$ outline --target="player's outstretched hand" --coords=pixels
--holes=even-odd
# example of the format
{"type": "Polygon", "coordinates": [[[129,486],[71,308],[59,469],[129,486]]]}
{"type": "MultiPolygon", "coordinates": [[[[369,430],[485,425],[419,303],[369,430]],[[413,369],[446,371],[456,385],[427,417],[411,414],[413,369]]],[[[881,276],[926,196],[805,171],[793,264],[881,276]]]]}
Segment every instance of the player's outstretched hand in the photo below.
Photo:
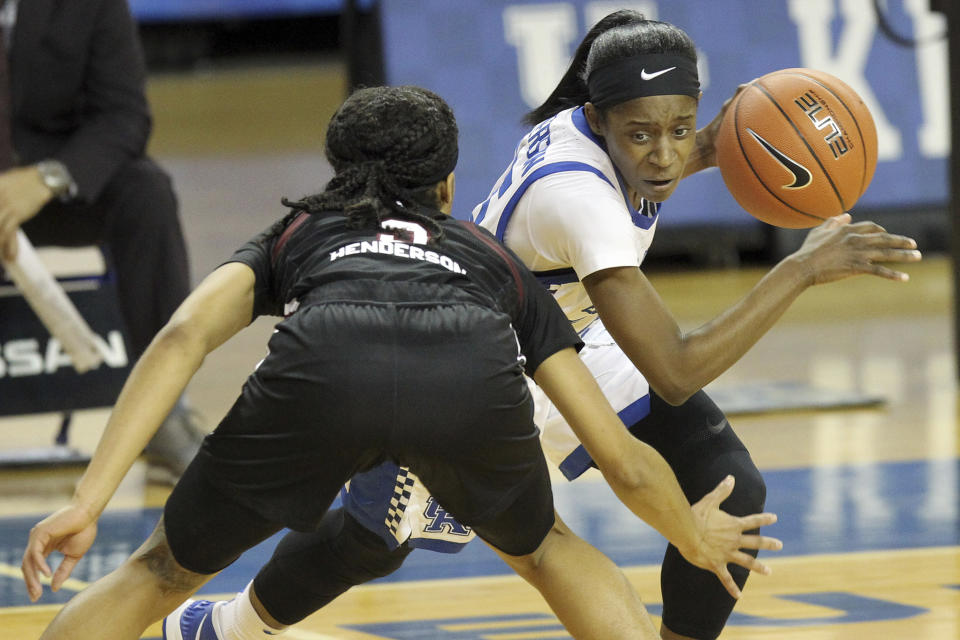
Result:
{"type": "Polygon", "coordinates": [[[97,529],[96,518],[77,506],[67,506],[57,511],[40,522],[31,529],[27,546],[24,553],[21,568],[30,600],[35,603],[42,594],[40,574],[52,579],[51,586],[53,591],[57,591],[67,579],[79,560],[89,549],[95,538],[97,529]],[[52,551],[60,551],[64,557],[54,574],[45,559],[52,551]]]}
{"type": "Polygon", "coordinates": [[[773,513],[762,513],[739,517],[728,514],[720,509],[720,505],[731,493],[734,487],[734,476],[727,476],[717,487],[691,507],[701,535],[699,544],[695,549],[680,550],[684,557],[695,566],[715,573],[732,597],[739,598],[741,593],[727,566],[730,562],[767,576],[770,572],[769,567],[741,549],[782,550],[782,542],[776,538],[742,533],[775,523],[778,518],[773,513]]]}
{"type": "Polygon", "coordinates": [[[873,275],[896,281],[908,281],[909,275],[888,267],[882,263],[913,263],[923,259],[914,239],[905,236],[887,233],[884,228],[874,222],[866,221],[852,223],[850,214],[845,213],[833,217],[810,231],[801,247],[787,259],[796,259],[803,265],[811,284],[822,284],[861,274],[873,275]]]}

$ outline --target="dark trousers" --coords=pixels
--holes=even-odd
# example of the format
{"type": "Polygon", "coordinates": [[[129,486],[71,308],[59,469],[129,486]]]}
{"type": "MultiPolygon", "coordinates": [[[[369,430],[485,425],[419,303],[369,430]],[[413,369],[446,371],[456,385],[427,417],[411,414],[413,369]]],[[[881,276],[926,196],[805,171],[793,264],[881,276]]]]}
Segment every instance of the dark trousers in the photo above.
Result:
{"type": "Polygon", "coordinates": [[[125,165],[107,186],[98,200],[92,203],[69,203],[51,202],[23,226],[23,231],[35,246],[73,246],[98,245],[103,249],[115,272],[119,304],[130,340],[131,360],[138,358],[189,292],[190,282],[187,253],[178,213],[178,205],[169,176],[153,160],[142,158],[125,165]]]}

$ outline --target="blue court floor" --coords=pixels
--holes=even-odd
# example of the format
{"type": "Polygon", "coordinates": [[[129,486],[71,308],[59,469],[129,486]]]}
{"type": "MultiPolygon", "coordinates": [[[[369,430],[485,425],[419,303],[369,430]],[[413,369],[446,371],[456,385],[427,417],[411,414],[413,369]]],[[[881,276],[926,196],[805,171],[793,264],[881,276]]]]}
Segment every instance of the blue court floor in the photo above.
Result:
{"type": "MultiPolygon", "coordinates": [[[[766,532],[784,540],[784,550],[767,560],[796,556],[839,554],[960,546],[960,460],[938,460],[773,470],[764,473],[768,486],[768,509],[778,513],[780,521],[766,532]]],[[[588,479],[557,486],[557,508],[570,526],[623,567],[659,564],[664,548],[663,539],[622,507],[604,483],[588,479]]],[[[730,626],[789,626],[877,622],[921,616],[928,610],[902,602],[865,597],[838,589],[785,595],[798,602],[830,607],[830,615],[795,619],[733,613],[730,626]]],[[[150,533],[159,515],[158,508],[110,512],[102,518],[97,542],[72,575],[78,586],[95,580],[119,564],[150,533]]],[[[476,541],[459,554],[451,555],[420,551],[413,553],[402,569],[381,582],[420,581],[510,574],[509,569],[484,545],[476,541]]],[[[18,571],[24,543],[36,517],[0,518],[0,607],[29,606],[18,571]]],[[[441,640],[479,640],[485,619],[474,616],[438,620],[352,625],[354,629],[393,640],[431,637],[441,640]],[[458,631],[441,631],[452,624],[458,631]]],[[[219,594],[239,591],[268,557],[276,539],[272,539],[251,550],[207,585],[202,592],[219,594]]],[[[530,634],[539,629],[549,634],[561,629],[554,618],[535,614],[495,617],[502,632],[513,622],[530,634]]],[[[42,604],[66,602],[76,588],[43,595],[42,604]]],[[[960,573],[954,581],[940,585],[945,590],[960,590],[960,573]]],[[[652,615],[659,612],[658,603],[649,603],[652,615]]]]}

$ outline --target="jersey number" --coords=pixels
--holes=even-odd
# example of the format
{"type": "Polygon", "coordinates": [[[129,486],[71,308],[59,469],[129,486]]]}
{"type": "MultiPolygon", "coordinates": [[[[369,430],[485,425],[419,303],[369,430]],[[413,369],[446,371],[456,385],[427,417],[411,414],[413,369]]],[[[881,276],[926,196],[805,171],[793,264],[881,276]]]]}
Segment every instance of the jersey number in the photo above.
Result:
{"type": "Polygon", "coordinates": [[[382,222],[381,227],[386,230],[392,229],[400,232],[395,234],[385,233],[381,233],[377,239],[383,242],[401,241],[414,244],[423,245],[427,244],[429,240],[429,234],[423,226],[417,223],[407,220],[387,219],[382,222]]]}

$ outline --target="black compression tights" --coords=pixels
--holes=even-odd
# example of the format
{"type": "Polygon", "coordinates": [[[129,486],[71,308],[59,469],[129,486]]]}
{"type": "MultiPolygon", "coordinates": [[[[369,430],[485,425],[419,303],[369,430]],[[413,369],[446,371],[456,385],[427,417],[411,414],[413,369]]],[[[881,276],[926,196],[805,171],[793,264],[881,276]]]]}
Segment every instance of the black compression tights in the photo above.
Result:
{"type": "Polygon", "coordinates": [[[379,537],[365,528],[341,509],[334,509],[325,514],[317,531],[310,533],[290,532],[281,540],[269,562],[262,568],[254,580],[254,589],[260,601],[276,620],[286,625],[295,624],[352,587],[389,574],[398,569],[412,549],[403,546],[392,552],[379,537]]]}
{"type": "MultiPolygon", "coordinates": [[[[671,465],[688,500],[693,504],[714,488],[727,474],[735,476],[735,486],[731,496],[720,506],[724,511],[739,516],[763,511],[766,492],[764,481],[748,453],[718,407],[701,391],[681,406],[671,406],[651,392],[651,414],[629,429],[635,436],[657,449],[671,465]]],[[[688,564],[673,545],[668,545],[661,571],[661,587],[663,602],[663,624],[673,632],[700,640],[712,640],[720,635],[735,603],[714,574],[688,564]]],[[[749,571],[738,566],[730,565],[730,571],[739,587],[744,587],[749,571]]]]}
{"type": "MultiPolygon", "coordinates": [[[[271,615],[284,624],[294,624],[353,586],[396,571],[411,550],[405,546],[391,552],[381,539],[338,509],[327,514],[317,533],[290,533],[283,539],[269,562],[255,578],[254,587],[259,598],[271,615]]],[[[765,499],[765,485],[751,458],[718,407],[701,391],[681,406],[673,407],[651,393],[651,414],[629,429],[634,435],[657,449],[671,465],[688,499],[693,503],[710,491],[728,474],[734,474],[736,481],[734,491],[721,507],[733,515],[745,515],[762,511],[765,499]]],[[[720,634],[735,604],[715,575],[688,564],[673,545],[668,545],[662,567],[663,623],[674,632],[701,640],[712,640],[720,634]]],[[[739,587],[745,586],[747,570],[731,566],[731,572],[739,587]]]]}

